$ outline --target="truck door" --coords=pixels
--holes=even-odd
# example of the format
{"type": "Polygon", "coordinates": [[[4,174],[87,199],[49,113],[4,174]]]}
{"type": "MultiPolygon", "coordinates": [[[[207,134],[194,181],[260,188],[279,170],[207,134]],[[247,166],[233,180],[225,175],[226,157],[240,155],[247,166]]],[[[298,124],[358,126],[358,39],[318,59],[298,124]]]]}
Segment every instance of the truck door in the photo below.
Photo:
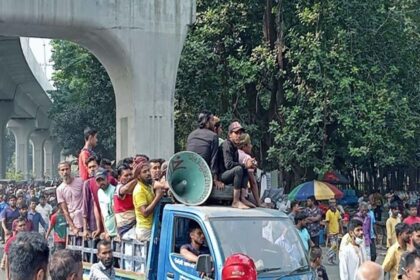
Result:
{"type": "MultiPolygon", "coordinates": [[[[193,223],[197,223],[200,227],[206,240],[209,240],[204,224],[200,222],[200,220],[192,216],[181,216],[174,215],[171,228],[172,232],[167,234],[169,235],[171,240],[168,244],[169,248],[169,254],[166,258],[165,265],[165,279],[202,279],[196,270],[195,263],[187,260],[181,253],[181,248],[183,245],[187,245],[191,243],[189,229],[193,223]]],[[[212,250],[209,246],[206,241],[204,244],[208,249],[211,255],[212,250]]],[[[206,251],[205,247],[201,248],[206,251]]]]}

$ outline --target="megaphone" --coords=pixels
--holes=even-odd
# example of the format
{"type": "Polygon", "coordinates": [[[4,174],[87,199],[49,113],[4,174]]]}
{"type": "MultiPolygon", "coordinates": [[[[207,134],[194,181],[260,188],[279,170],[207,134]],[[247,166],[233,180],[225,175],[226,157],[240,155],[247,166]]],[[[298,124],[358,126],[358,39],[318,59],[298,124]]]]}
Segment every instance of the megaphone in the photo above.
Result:
{"type": "Polygon", "coordinates": [[[175,154],[171,157],[168,163],[168,167],[166,173],[166,178],[170,187],[170,189],[176,200],[183,204],[194,206],[203,204],[209,197],[212,191],[213,184],[213,180],[211,172],[207,164],[203,158],[196,153],[188,151],[183,151],[175,154]]]}

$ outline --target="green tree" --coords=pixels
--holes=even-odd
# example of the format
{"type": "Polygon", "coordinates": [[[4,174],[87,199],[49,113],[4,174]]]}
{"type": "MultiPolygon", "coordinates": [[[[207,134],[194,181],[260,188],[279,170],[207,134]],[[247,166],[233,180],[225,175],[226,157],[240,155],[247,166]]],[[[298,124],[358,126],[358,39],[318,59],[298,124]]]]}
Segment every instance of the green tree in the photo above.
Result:
{"type": "Polygon", "coordinates": [[[94,149],[100,155],[111,159],[115,159],[115,96],[111,82],[104,68],[98,60],[89,52],[85,49],[71,42],[58,40],[52,40],[52,59],[54,63],[54,69],[53,80],[56,91],[51,92],[51,96],[54,102],[50,112],[50,117],[53,121],[53,135],[57,137],[59,143],[63,144],[65,153],[77,156],[84,144],[83,133],[84,128],[88,126],[98,129],[98,146],[94,149]]]}
{"type": "Polygon", "coordinates": [[[352,171],[366,173],[371,183],[378,185],[389,169],[403,167],[418,168],[419,126],[419,102],[411,102],[419,99],[419,46],[418,19],[415,1],[407,0],[398,2],[380,1],[373,3],[357,0],[344,2],[335,0],[323,1],[208,1],[197,1],[197,20],[188,36],[180,64],[177,83],[176,100],[176,121],[177,149],[184,149],[186,136],[192,129],[198,110],[208,108],[220,116],[226,126],[232,119],[237,118],[246,125],[253,138],[257,156],[264,167],[272,167],[281,169],[289,187],[303,180],[316,178],[328,169],[340,169],[352,175],[352,171]],[[271,163],[266,161],[267,149],[271,163]]]}

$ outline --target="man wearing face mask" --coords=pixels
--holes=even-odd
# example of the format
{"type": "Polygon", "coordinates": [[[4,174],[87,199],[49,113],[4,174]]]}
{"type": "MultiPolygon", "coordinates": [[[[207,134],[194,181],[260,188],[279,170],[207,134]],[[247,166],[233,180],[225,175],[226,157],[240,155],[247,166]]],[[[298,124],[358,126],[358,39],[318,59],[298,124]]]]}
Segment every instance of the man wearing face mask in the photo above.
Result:
{"type": "Polygon", "coordinates": [[[97,255],[99,262],[92,265],[89,276],[89,280],[111,280],[115,279],[115,271],[113,265],[113,254],[110,241],[102,240],[97,244],[97,251],[98,249],[97,255]]]}
{"type": "Polygon", "coordinates": [[[397,240],[388,250],[384,260],[382,266],[385,272],[390,272],[390,280],[397,280],[398,276],[397,269],[398,269],[402,254],[407,250],[407,246],[410,240],[411,233],[411,229],[409,225],[402,223],[396,224],[395,231],[397,236],[397,240]]]}
{"type": "Polygon", "coordinates": [[[369,209],[368,208],[368,203],[364,202],[359,203],[359,210],[360,211],[355,214],[354,219],[356,219],[360,220],[363,224],[364,244],[366,252],[367,257],[370,259],[371,254],[370,249],[371,242],[373,235],[371,231],[371,219],[369,215],[368,214],[369,209]]]}
{"type": "Polygon", "coordinates": [[[343,237],[343,241],[341,243],[339,255],[339,264],[340,280],[354,280],[356,276],[357,269],[361,266],[362,263],[368,260],[366,254],[364,247],[363,234],[363,224],[360,220],[352,219],[348,225],[348,233],[343,237]]]}

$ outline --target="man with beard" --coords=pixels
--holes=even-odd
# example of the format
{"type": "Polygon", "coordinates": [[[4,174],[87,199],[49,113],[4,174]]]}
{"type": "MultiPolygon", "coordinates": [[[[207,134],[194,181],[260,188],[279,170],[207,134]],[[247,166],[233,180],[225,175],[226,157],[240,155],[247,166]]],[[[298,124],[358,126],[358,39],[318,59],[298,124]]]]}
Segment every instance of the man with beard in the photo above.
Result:
{"type": "Polygon", "coordinates": [[[303,243],[307,253],[308,251],[309,253],[309,248],[314,246],[314,243],[311,241],[309,233],[307,229],[306,230],[307,216],[304,212],[300,212],[294,217],[294,222],[298,231],[300,237],[303,243]]]}
{"type": "MultiPolygon", "coordinates": [[[[133,201],[133,191],[138,181],[133,176],[131,167],[127,164],[122,164],[117,167],[118,180],[119,182],[113,195],[115,216],[118,234],[122,240],[127,240],[125,241],[136,239],[136,219],[133,201]]],[[[123,253],[127,255],[132,255],[132,244],[126,243],[123,249],[123,253]]],[[[134,262],[123,260],[123,267],[131,271],[134,262]]]]}
{"type": "Polygon", "coordinates": [[[339,264],[340,280],[352,280],[356,279],[356,273],[358,269],[362,263],[368,260],[366,254],[364,247],[363,234],[363,224],[360,220],[352,219],[348,225],[348,233],[344,236],[340,246],[339,257],[339,264]]]}
{"type": "Polygon", "coordinates": [[[210,252],[208,247],[204,246],[205,238],[204,234],[201,228],[197,222],[191,220],[189,224],[189,235],[191,242],[187,244],[182,245],[180,249],[180,253],[184,258],[190,262],[196,263],[199,255],[205,254],[209,254],[210,252]]]}
{"type": "Polygon", "coordinates": [[[108,240],[113,237],[117,236],[117,228],[115,220],[114,207],[114,203],[113,196],[115,192],[115,186],[109,184],[107,176],[108,175],[108,171],[104,169],[100,168],[97,172],[95,176],[96,182],[100,188],[98,191],[98,199],[101,212],[104,228],[104,239],[108,240]]]}
{"type": "Polygon", "coordinates": [[[410,241],[407,245],[407,251],[402,254],[401,257],[398,270],[398,276],[401,277],[405,273],[404,269],[407,265],[406,259],[407,255],[418,250],[420,250],[420,223],[416,223],[410,226],[412,231],[410,241]]]}
{"type": "MultiPolygon", "coordinates": [[[[98,194],[99,186],[95,178],[95,175],[99,167],[99,159],[95,156],[90,156],[86,162],[88,167],[89,175],[89,179],[84,182],[83,191],[83,208],[84,230],[84,234],[85,238],[89,237],[90,235],[94,238],[100,234],[103,230],[103,225],[101,217],[102,215],[101,210],[99,205],[98,194]]],[[[114,187],[118,182],[107,171],[107,179],[114,187]]]]}
{"type": "Polygon", "coordinates": [[[78,159],[79,174],[80,178],[82,178],[83,181],[88,179],[89,178],[89,174],[88,167],[86,162],[89,157],[95,154],[93,150],[93,148],[95,148],[97,144],[97,130],[88,127],[84,130],[84,134],[85,144],[80,153],[78,159]]]}
{"type": "Polygon", "coordinates": [[[136,162],[134,168],[134,176],[138,181],[133,192],[133,201],[135,209],[136,221],[136,236],[139,241],[149,241],[150,239],[153,220],[153,213],[155,208],[158,204],[163,195],[163,191],[162,188],[156,188],[154,193],[152,188],[153,180],[151,175],[149,162],[144,158],[139,158],[136,162]]]}
{"type": "Polygon", "coordinates": [[[133,176],[132,170],[128,164],[122,164],[117,167],[118,180],[119,182],[116,188],[113,199],[114,199],[114,207],[118,233],[122,239],[135,239],[135,230],[136,218],[134,210],[133,197],[133,191],[137,184],[137,180],[133,176]]]}
{"type": "Polygon", "coordinates": [[[101,218],[99,210],[99,206],[97,202],[97,193],[95,196],[93,192],[98,190],[97,184],[95,179],[95,175],[99,167],[99,162],[96,156],[92,155],[86,161],[87,168],[89,173],[89,178],[84,182],[83,189],[83,234],[85,238],[91,237],[95,238],[100,234],[101,230],[101,218]]]}
{"type": "Polygon", "coordinates": [[[396,242],[389,248],[387,252],[384,260],[382,266],[385,272],[390,272],[390,280],[398,280],[398,269],[402,254],[407,250],[407,245],[410,241],[411,229],[409,225],[402,223],[396,224],[395,230],[397,238],[397,242],[396,242]]]}
{"type": "Polygon", "coordinates": [[[115,279],[115,271],[113,265],[113,254],[110,241],[105,240],[101,240],[97,246],[97,257],[100,261],[97,263],[92,265],[89,276],[89,280],[111,280],[115,279]]]}
{"type": "Polygon", "coordinates": [[[83,180],[77,176],[76,178],[71,175],[71,166],[69,162],[61,162],[58,166],[58,171],[60,176],[63,181],[56,190],[58,206],[62,209],[63,214],[65,217],[70,229],[71,234],[76,235],[83,230],[83,180]]]}

